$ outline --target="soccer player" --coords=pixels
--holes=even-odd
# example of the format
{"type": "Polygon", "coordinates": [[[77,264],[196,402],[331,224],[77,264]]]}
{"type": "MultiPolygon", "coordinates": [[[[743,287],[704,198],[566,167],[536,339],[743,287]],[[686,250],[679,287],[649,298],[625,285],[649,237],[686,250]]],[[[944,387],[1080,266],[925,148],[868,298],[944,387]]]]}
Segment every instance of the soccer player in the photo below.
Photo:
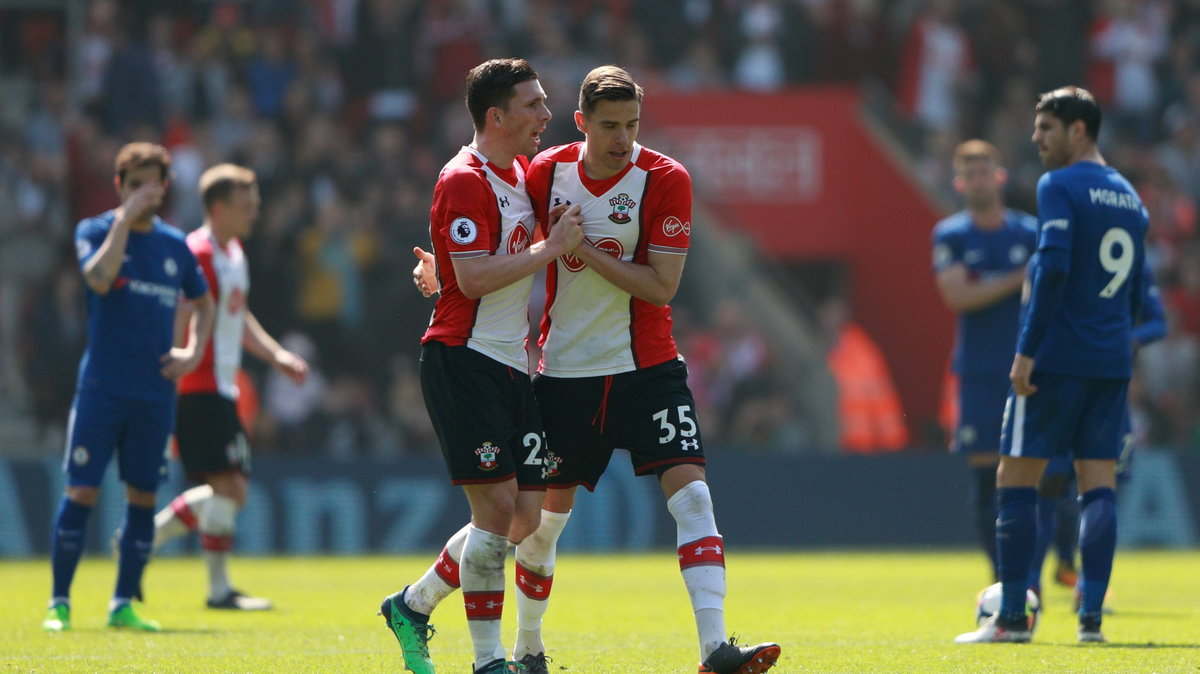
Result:
{"type": "MultiPolygon", "coordinates": [[[[245,504],[251,450],[235,408],[239,392],[235,379],[240,366],[243,348],[288,376],[299,386],[307,378],[308,366],[304,359],[281,347],[262,327],[248,308],[249,274],[241,240],[249,234],[259,211],[260,197],[254,171],[234,164],[221,164],[204,171],[198,184],[206,215],[203,226],[189,234],[186,242],[201,264],[217,309],[213,334],[198,368],[180,379],[175,432],[181,461],[190,479],[203,483],[181,494],[155,516],[155,546],[198,528],[209,574],[208,608],[263,611],[272,607],[270,600],[243,595],[230,584],[227,566],[234,539],[236,514],[245,504]]],[[[191,313],[191,304],[183,304],[178,319],[184,322],[191,313]]]]}
{"type": "Polygon", "coordinates": [[[1003,589],[1001,609],[976,630],[957,636],[957,643],[1024,642],[1031,640],[1024,600],[1036,533],[1036,486],[1049,457],[1066,453],[1073,455],[1081,502],[1080,529],[1081,573],[1078,641],[1101,642],[1102,603],[1109,581],[1116,541],[1115,465],[1122,446],[1122,424],[1132,363],[1132,328],[1141,306],[1147,212],[1130,183],[1103,160],[1096,143],[1102,114],[1090,92],[1071,85],[1043,94],[1037,103],[1033,140],[1047,169],[1038,184],[1039,248],[1031,269],[1031,294],[1023,316],[1010,376],[1014,390],[1006,404],[998,479],[997,545],[1003,589]]]}
{"type": "Polygon", "coordinates": [[[776,643],[740,647],[726,637],[723,608],[725,592],[724,544],[716,526],[711,497],[705,480],[703,444],[694,401],[687,384],[687,370],[672,338],[669,302],[678,288],[691,235],[691,178],[676,160],[637,144],[643,90],[626,71],[612,65],[592,69],[581,85],[575,123],[586,140],[544,151],[532,161],[527,186],[540,222],[547,222],[553,208],[566,204],[581,206],[586,240],[572,255],[559,257],[547,271],[547,302],[541,325],[542,358],[534,382],[548,440],[549,486],[539,529],[517,549],[518,634],[514,656],[533,671],[546,671],[541,625],[552,585],[557,542],[571,511],[578,485],[594,490],[616,447],[630,450],[636,474],[657,476],[676,524],[679,563],[692,605],[699,639],[700,671],[723,674],[764,672],[774,664],[781,650],[776,643]]]}
{"type": "Polygon", "coordinates": [[[70,588],[84,545],[88,517],[99,498],[99,484],[115,451],[120,478],[126,485],[127,508],[120,538],[117,582],[109,608],[108,626],[157,632],[159,623],[138,616],[131,604],[151,552],[154,533],[155,489],[166,474],[165,451],[175,417],[175,381],[198,366],[210,335],[215,310],[203,275],[181,232],[155,216],[168,187],[171,159],[166,148],[141,141],[123,146],[116,157],[114,185],[122,203],[117,209],[80,221],[75,232],[76,253],[87,289],[88,341],[80,366],[76,395],[69,418],[64,466],[69,480],[51,534],[52,592],[44,629],[58,631],[71,629],[70,588]],[[176,306],[180,292],[196,303],[187,346],[173,347],[176,306]]]}
{"type": "Polygon", "coordinates": [[[1024,280],[1026,264],[1037,244],[1037,224],[1034,216],[1004,206],[1002,191],[1008,176],[999,163],[996,148],[986,141],[974,139],[957,146],[953,162],[955,189],[963,196],[965,209],[939,222],[933,230],[933,266],[939,291],[947,307],[958,315],[952,368],[958,378],[959,417],[953,443],[954,451],[965,454],[973,476],[972,510],[978,535],[992,566],[994,580],[998,578],[995,545],[995,483],[999,454],[1002,412],[1009,389],[1008,370],[1011,363],[1009,356],[1015,346],[1020,307],[1020,290],[1024,280]]]}
{"type": "Polygon", "coordinates": [[[508,672],[510,665],[500,637],[505,581],[504,563],[510,543],[518,544],[538,527],[546,479],[544,432],[530,380],[526,343],[529,327],[527,309],[534,272],[575,249],[584,237],[578,208],[566,210],[542,240],[534,242],[534,212],[524,188],[529,155],[535,152],[551,115],[534,67],[522,59],[496,59],[477,66],[468,74],[466,103],[475,129],[474,139],[443,167],[434,191],[429,225],[441,292],[422,342],[420,373],[423,393],[453,484],[462,486],[471,509],[471,522],[450,538],[441,556],[421,579],[384,599],[380,611],[402,647],[406,668],[421,674],[435,671],[427,649],[429,613],[460,584],[474,649],[474,673],[508,672]]]}

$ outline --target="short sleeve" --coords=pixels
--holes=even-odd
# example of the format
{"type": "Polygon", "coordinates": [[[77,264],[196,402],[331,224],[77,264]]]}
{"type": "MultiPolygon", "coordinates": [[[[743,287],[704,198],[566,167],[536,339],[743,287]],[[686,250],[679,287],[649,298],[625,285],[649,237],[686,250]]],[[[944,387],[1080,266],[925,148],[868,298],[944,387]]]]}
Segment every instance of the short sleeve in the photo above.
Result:
{"type": "Polygon", "coordinates": [[[679,255],[686,255],[692,230],[692,181],[686,170],[679,163],[671,162],[662,167],[652,170],[646,209],[642,212],[643,224],[648,235],[648,248],[650,252],[679,255]]]}
{"type": "Polygon", "coordinates": [[[93,220],[89,219],[80,222],[76,228],[74,241],[79,268],[82,270],[87,263],[95,254],[101,246],[107,234],[106,229],[93,220]]]}
{"type": "Polygon", "coordinates": [[[486,211],[496,200],[484,176],[467,169],[444,173],[438,184],[436,199],[441,200],[442,206],[438,211],[443,221],[431,223],[433,231],[440,234],[446,245],[446,249],[451,258],[463,259],[488,255],[493,252],[493,219],[486,211]]]}
{"type": "Polygon", "coordinates": [[[962,263],[962,247],[960,239],[953,232],[940,228],[935,228],[932,249],[932,266],[935,273],[939,273],[956,264],[962,263]]]}
{"type": "Polygon", "coordinates": [[[184,295],[189,299],[195,299],[209,292],[209,286],[199,262],[196,257],[185,244],[182,252],[184,264],[181,265],[185,271],[181,284],[184,295]]]}

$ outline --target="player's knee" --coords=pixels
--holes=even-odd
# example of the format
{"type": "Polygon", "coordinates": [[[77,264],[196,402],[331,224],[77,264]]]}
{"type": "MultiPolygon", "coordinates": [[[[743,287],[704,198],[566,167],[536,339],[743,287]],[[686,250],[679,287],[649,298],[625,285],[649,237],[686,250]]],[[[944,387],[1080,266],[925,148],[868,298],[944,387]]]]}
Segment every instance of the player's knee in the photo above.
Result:
{"type": "Polygon", "coordinates": [[[75,503],[84,506],[95,506],[98,501],[99,495],[99,488],[91,486],[73,486],[66,486],[65,493],[66,498],[75,503]]]}
{"type": "Polygon", "coordinates": [[[1071,478],[1070,474],[1043,474],[1037,486],[1039,496],[1044,499],[1054,499],[1063,495],[1067,484],[1071,478]]]}
{"type": "Polygon", "coordinates": [[[126,497],[128,502],[132,505],[142,508],[154,508],[156,505],[156,494],[154,491],[142,489],[127,485],[126,488],[126,497]]]}

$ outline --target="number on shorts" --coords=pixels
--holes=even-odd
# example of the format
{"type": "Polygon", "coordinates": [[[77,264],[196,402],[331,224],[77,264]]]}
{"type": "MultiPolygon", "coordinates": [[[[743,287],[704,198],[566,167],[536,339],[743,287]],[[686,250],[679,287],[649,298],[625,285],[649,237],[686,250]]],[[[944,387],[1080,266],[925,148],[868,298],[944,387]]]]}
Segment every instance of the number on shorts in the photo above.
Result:
{"type": "Polygon", "coordinates": [[[534,466],[543,466],[544,460],[539,456],[542,444],[542,440],[541,435],[531,432],[525,435],[523,439],[523,445],[530,450],[524,462],[525,465],[534,466]]]}
{"type": "Polygon", "coordinates": [[[681,405],[676,408],[678,419],[678,427],[668,420],[670,409],[663,409],[651,416],[653,420],[659,421],[660,429],[664,434],[659,439],[659,444],[667,444],[675,438],[677,433],[680,437],[687,438],[695,436],[698,430],[696,422],[689,415],[691,411],[691,405],[681,405]]]}
{"type": "Polygon", "coordinates": [[[1126,230],[1115,227],[1109,229],[1104,235],[1100,243],[1099,254],[1100,263],[1104,270],[1114,275],[1107,285],[1100,291],[1099,296],[1103,298],[1110,298],[1114,296],[1129,276],[1133,266],[1134,250],[1134,243],[1132,237],[1126,230]],[[1119,253],[1114,256],[1115,247],[1119,247],[1119,253]]]}

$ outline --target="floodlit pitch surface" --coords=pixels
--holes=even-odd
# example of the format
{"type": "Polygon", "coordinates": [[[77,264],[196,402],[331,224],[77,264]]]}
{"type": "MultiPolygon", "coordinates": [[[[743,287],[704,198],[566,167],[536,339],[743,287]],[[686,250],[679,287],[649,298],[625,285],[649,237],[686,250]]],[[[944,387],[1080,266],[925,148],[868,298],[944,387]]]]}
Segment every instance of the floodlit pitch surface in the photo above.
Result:
{"type": "MultiPolygon", "coordinates": [[[[777,672],[1195,672],[1200,662],[1200,552],[1119,552],[1113,582],[1112,614],[1104,622],[1108,645],[1077,645],[1069,590],[1051,585],[1045,590],[1045,611],[1033,644],[956,646],[951,638],[972,628],[975,594],[989,583],[981,558],[975,551],[754,553],[732,549],[729,558],[728,629],[748,642],[777,641],[784,647],[777,672]]],[[[148,566],[142,615],[161,621],[165,631],[153,635],[105,629],[105,607],[115,576],[114,562],[94,556],[84,560],[75,582],[73,631],[50,635],[40,629],[50,582],[47,560],[0,561],[4,597],[0,611],[0,672],[398,672],[402,667],[399,646],[376,614],[380,599],[422,573],[434,555],[388,558],[236,558],[232,563],[232,577],[245,591],[274,599],[278,608],[262,614],[204,609],[205,571],[200,558],[162,558],[148,566]]],[[[673,552],[633,555],[564,555],[560,560],[544,631],[553,661],[550,671],[583,674],[694,672],[698,658],[689,606],[673,552]]],[[[460,597],[456,593],[433,615],[438,633],[429,644],[439,672],[469,672],[471,648],[460,597]]],[[[510,648],[515,632],[515,599],[510,565],[503,637],[510,648]]]]}

